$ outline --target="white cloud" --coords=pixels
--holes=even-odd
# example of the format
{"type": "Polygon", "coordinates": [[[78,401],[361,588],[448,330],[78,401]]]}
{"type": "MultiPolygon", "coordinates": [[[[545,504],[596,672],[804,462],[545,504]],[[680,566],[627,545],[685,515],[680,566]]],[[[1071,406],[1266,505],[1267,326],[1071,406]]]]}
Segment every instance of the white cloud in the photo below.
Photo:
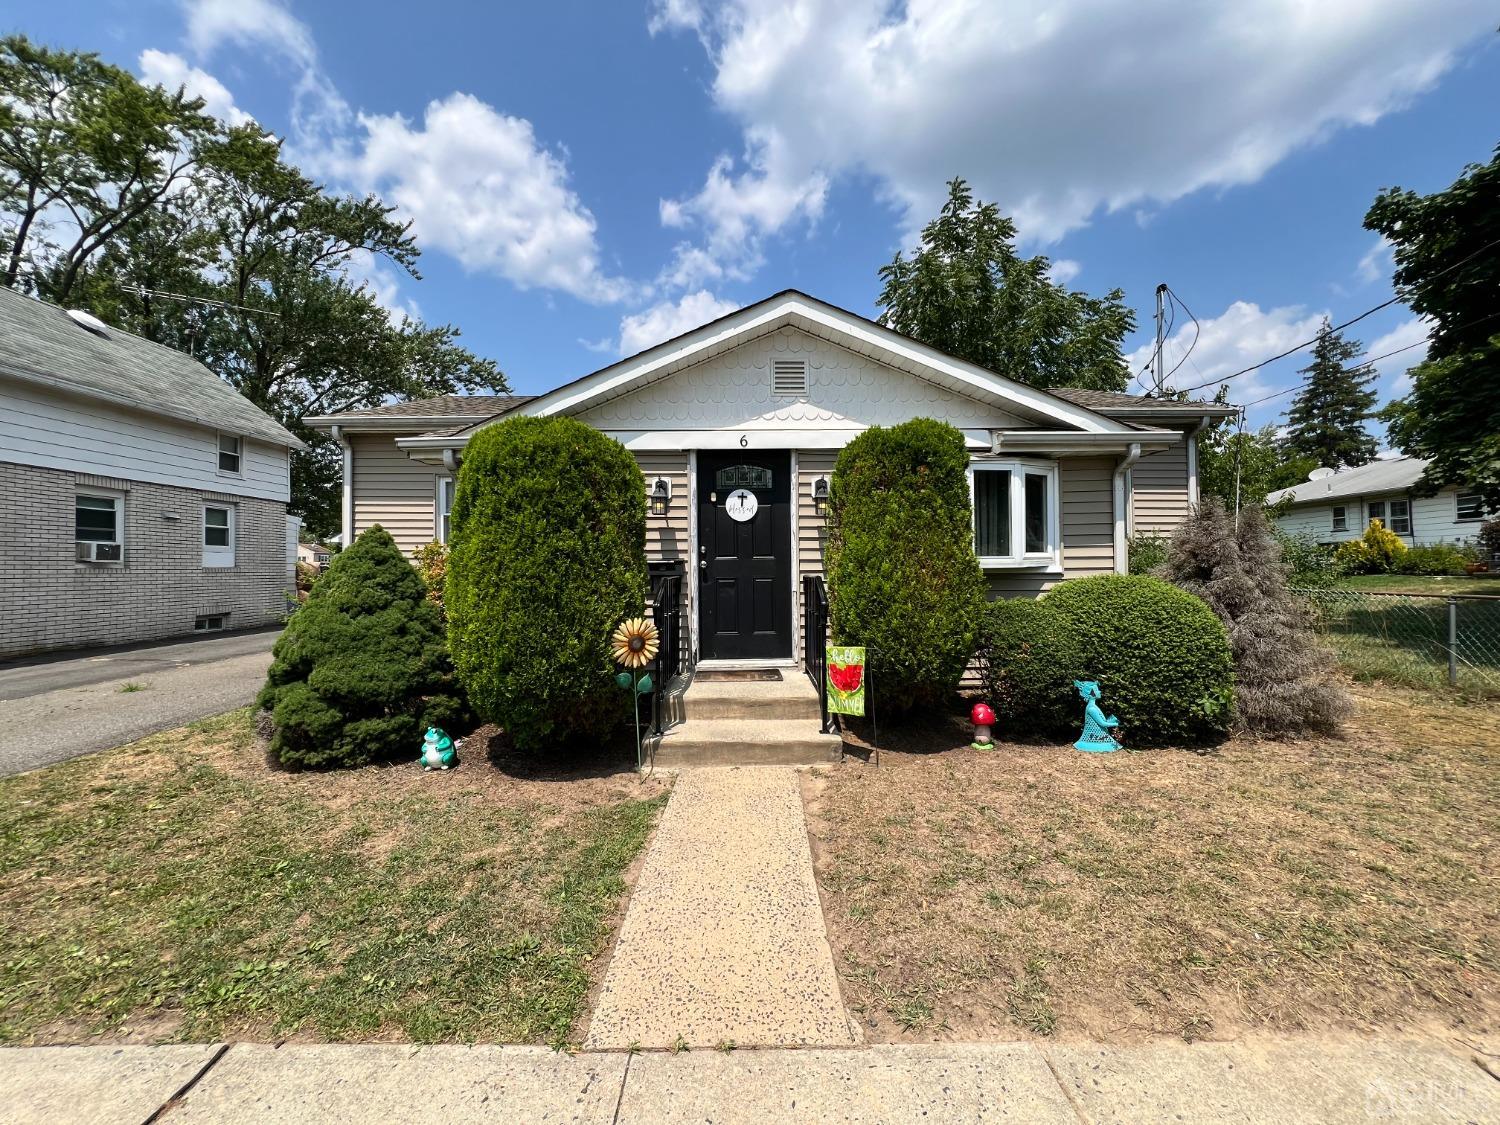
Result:
{"type": "Polygon", "coordinates": [[[1066,285],[1076,278],[1082,269],[1081,263],[1071,259],[1060,259],[1052,262],[1048,270],[1048,275],[1053,282],[1060,285],[1066,285]]]}
{"type": "MultiPolygon", "coordinates": [[[[472,95],[456,92],[428,104],[420,126],[402,116],[352,112],[322,68],[317,45],[309,29],[277,0],[183,0],[189,44],[205,56],[227,45],[270,51],[296,71],[289,156],[311,172],[332,179],[338,186],[378,192],[411,220],[421,248],[445,251],[469,270],[496,273],[522,288],[557,289],[596,303],[623,300],[633,289],[626,281],[608,276],[601,265],[595,219],[571,187],[564,159],[540,143],[529,120],[504,114],[472,95]]],[[[413,306],[398,299],[393,273],[366,277],[384,306],[398,314],[413,306]]]]}
{"type": "Polygon", "coordinates": [[[1410,388],[1409,369],[1425,360],[1432,323],[1421,317],[1413,316],[1371,342],[1366,349],[1366,354],[1373,359],[1386,398],[1402,397],[1410,388]]]}
{"type": "MultiPolygon", "coordinates": [[[[1217,390],[1218,380],[1314,337],[1322,324],[1324,313],[1307,311],[1303,306],[1285,306],[1264,310],[1253,302],[1235,301],[1219,317],[1200,319],[1198,342],[1188,355],[1194,336],[1193,324],[1179,324],[1165,342],[1166,369],[1170,372],[1168,387],[1187,388],[1206,385],[1191,392],[1193,398],[1210,398],[1217,390]]],[[[1230,402],[1246,404],[1295,384],[1297,370],[1306,364],[1308,355],[1304,351],[1228,382],[1230,402]]],[[[1154,350],[1154,341],[1142,345],[1126,357],[1133,373],[1145,367],[1154,350]]],[[[1277,399],[1251,410],[1251,417],[1279,414],[1285,407],[1285,400],[1277,399]]],[[[1150,386],[1150,373],[1142,375],[1142,384],[1150,386]]],[[[1141,383],[1129,389],[1140,392],[1141,383]]]]}
{"type": "Polygon", "coordinates": [[[359,115],[364,134],[349,157],[336,163],[342,178],[379,193],[413,219],[419,245],[445,250],[469,270],[493,272],[524,288],[538,287],[565,291],[588,301],[607,302],[623,299],[630,291],[627,282],[606,276],[600,262],[594,218],[569,185],[567,169],[561,157],[540,145],[528,120],[502,114],[471,94],[455,93],[429,104],[419,127],[400,115],[359,115]]]}
{"type": "Polygon", "coordinates": [[[677,302],[663,301],[639,313],[622,318],[618,349],[621,355],[631,355],[682,334],[736,310],[740,307],[735,302],[720,300],[705,289],[684,295],[677,302]]]}
{"type": "Polygon", "coordinates": [[[758,257],[757,241],[784,223],[817,213],[831,177],[852,173],[872,175],[910,233],[937,211],[947,178],[957,175],[1016,217],[1026,238],[1050,242],[1105,210],[1146,214],[1195,190],[1252,183],[1292,151],[1317,143],[1339,128],[1372,123],[1432,86],[1464,44],[1492,31],[1492,4],[1481,0],[1419,6],[1404,0],[1248,0],[1240,4],[1188,4],[1155,0],[1126,5],[1107,0],[907,0],[732,0],[712,8],[684,0],[657,0],[652,29],[684,29],[700,35],[715,67],[714,99],[744,127],[748,160],[713,162],[702,192],[663,214],[671,222],[690,217],[703,225],[711,256],[741,270],[758,257]],[[761,199],[787,200],[780,207],[754,206],[761,199]]]}
{"type": "Polygon", "coordinates": [[[1357,267],[1357,275],[1362,282],[1369,284],[1391,277],[1394,271],[1393,244],[1382,234],[1361,258],[1357,267]]]}
{"type": "Polygon", "coordinates": [[[231,92],[215,77],[202,69],[193,66],[177,54],[147,48],[139,56],[139,67],[142,80],[150,85],[158,85],[172,91],[184,88],[189,96],[203,98],[206,112],[232,125],[242,125],[252,121],[251,115],[236,106],[231,92]]]}

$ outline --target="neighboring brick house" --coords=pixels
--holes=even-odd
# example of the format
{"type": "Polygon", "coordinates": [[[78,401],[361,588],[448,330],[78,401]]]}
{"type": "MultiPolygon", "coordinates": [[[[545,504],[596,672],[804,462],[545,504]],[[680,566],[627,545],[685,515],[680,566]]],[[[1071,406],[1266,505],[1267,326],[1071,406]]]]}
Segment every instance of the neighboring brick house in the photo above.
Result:
{"type": "Polygon", "coordinates": [[[91,317],[0,288],[0,658],[51,649],[92,646],[275,623],[285,615],[296,539],[286,511],[290,493],[290,451],[303,443],[190,356],[113,328],[91,317]]]}

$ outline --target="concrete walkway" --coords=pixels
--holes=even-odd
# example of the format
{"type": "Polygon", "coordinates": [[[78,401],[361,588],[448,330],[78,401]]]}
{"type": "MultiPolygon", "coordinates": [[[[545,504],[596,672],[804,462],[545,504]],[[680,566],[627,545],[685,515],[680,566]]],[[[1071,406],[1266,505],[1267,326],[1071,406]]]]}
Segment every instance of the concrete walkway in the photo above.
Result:
{"type": "Polygon", "coordinates": [[[856,1040],[842,1002],[816,887],[796,771],[783,765],[689,769],[679,775],[632,896],[585,1039],[586,1048],[669,1047],[681,1040],[694,1047],[848,1045],[856,1040]]]}
{"type": "Polygon", "coordinates": [[[1500,1084],[1459,1048],[1428,1039],[1250,1040],[1232,1044],[1165,1043],[1139,1048],[1012,1044],[632,1054],[616,1052],[567,1055],[536,1047],[371,1045],[75,1047],[0,1050],[0,1118],[11,1125],[61,1122],[113,1125],[224,1123],[239,1125],[382,1122],[577,1122],[622,1125],[626,1123],[832,1121],[848,1122],[1005,1121],[1066,1125],[1082,1122],[1233,1122],[1237,1123],[1492,1122],[1500,1119],[1500,1084]]]}
{"type": "Polygon", "coordinates": [[[125,647],[55,655],[0,664],[0,776],[23,772],[84,754],[125,744],[153,733],[249,704],[263,684],[278,630],[261,630],[125,647]],[[140,685],[138,690],[121,691],[126,684],[140,685]]]}

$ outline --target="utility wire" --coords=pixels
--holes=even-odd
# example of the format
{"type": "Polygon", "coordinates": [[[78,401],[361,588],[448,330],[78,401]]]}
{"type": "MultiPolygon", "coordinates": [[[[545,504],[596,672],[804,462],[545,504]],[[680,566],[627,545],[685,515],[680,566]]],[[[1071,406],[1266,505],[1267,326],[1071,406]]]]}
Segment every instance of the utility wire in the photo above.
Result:
{"type": "Polygon", "coordinates": [[[145,297],[154,297],[194,304],[200,304],[278,318],[281,314],[274,312],[207,298],[186,295],[165,291],[152,290],[138,285],[122,283],[118,288],[145,297]]]}
{"type": "MultiPolygon", "coordinates": [[[[1228,375],[1212,379],[1200,384],[1183,389],[1184,394],[1215,384],[1222,384],[1291,355],[1315,343],[1322,335],[1321,331],[1318,335],[1276,355],[1228,375]]],[[[1404,300],[1406,295],[1398,292],[1395,296],[1337,325],[1332,326],[1326,331],[1340,331],[1375,313],[1404,300]]],[[[1462,259],[1428,277],[1429,281],[1446,274],[1464,265],[1481,254],[1500,245],[1500,238],[1472,252],[1462,259]]]]}
{"type": "Polygon", "coordinates": [[[1193,323],[1194,336],[1183,356],[1172,369],[1162,378],[1163,389],[1167,380],[1188,361],[1197,345],[1201,336],[1201,325],[1196,317],[1177,294],[1168,286],[1167,293],[1172,302],[1180,306],[1193,323]]]}

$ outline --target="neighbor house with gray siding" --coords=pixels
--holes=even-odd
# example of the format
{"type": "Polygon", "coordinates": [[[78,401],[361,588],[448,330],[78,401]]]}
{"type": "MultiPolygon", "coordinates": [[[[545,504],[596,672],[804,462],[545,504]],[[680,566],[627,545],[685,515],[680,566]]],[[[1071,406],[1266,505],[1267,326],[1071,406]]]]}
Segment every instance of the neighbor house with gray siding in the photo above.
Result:
{"type": "Polygon", "coordinates": [[[471,435],[507,417],[567,414],[600,429],[635,454],[648,491],[648,560],[683,568],[682,606],[688,662],[751,661],[791,664],[802,652],[804,578],[823,574],[826,488],[839,450],[865,428],[929,416],[955,425],[969,444],[976,547],[993,596],[1034,596],[1067,577],[1126,571],[1128,538],[1135,533],[1170,534],[1197,498],[1195,435],[1207,421],[1233,413],[1230,407],[1074,389],[1043,391],[930,348],[867,319],[795,291],[786,291],[536,397],[451,396],[306,419],[307,425],[330,432],[344,448],[343,542],[380,523],[408,554],[434,539],[445,541],[456,473],[471,435]]]}
{"type": "Polygon", "coordinates": [[[0,289],[0,528],[0,658],[52,649],[116,644],[213,630],[273,624],[284,618],[296,546],[296,521],[289,521],[290,451],[303,443],[190,356],[106,325],[91,316],[0,289]]]}

